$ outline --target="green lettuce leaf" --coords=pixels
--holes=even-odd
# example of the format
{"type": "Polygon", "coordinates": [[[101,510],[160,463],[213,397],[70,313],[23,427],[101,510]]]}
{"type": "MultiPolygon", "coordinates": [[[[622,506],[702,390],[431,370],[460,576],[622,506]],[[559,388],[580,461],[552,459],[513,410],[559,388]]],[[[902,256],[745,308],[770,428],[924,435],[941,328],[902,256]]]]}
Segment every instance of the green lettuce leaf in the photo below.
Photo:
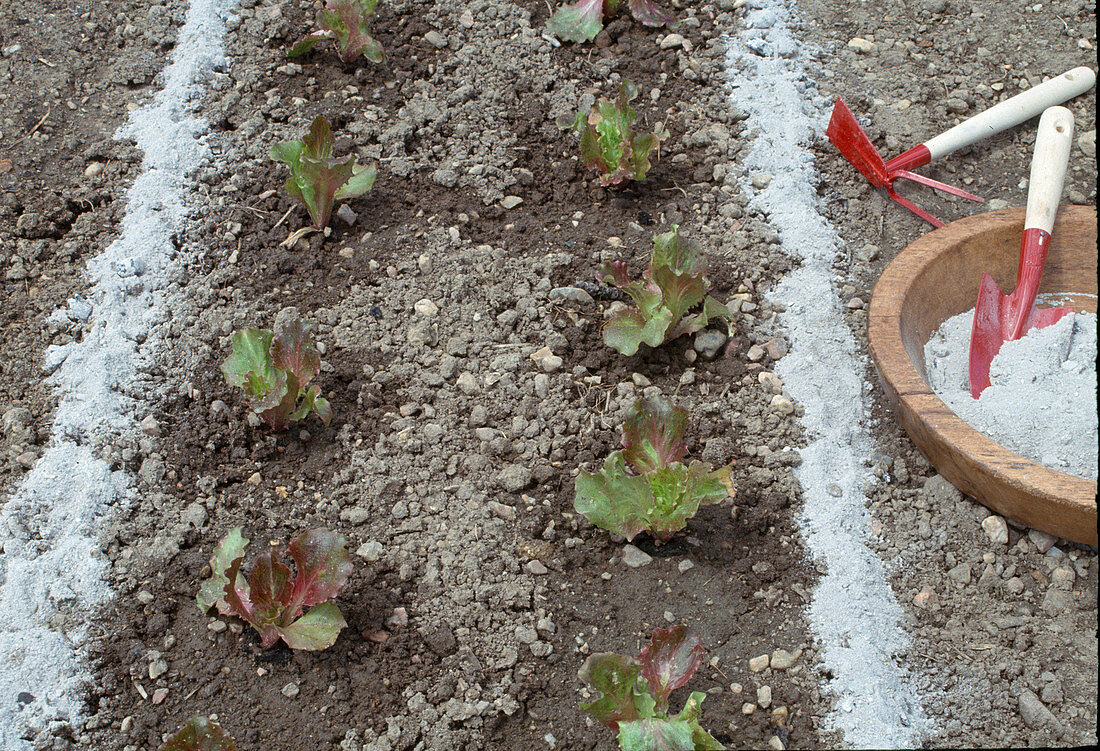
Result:
{"type": "Polygon", "coordinates": [[[628,294],[637,306],[636,310],[627,309],[614,314],[604,326],[603,334],[605,343],[625,355],[634,355],[642,342],[654,347],[684,334],[698,332],[715,320],[726,321],[727,334],[731,329],[732,313],[728,308],[707,294],[711,284],[705,275],[705,259],[698,245],[679,236],[678,226],[673,225],[671,231],[654,237],[654,247],[649,265],[640,281],[629,280],[624,262],[606,262],[601,268],[602,280],[616,286],[628,294]],[[688,311],[702,304],[701,312],[692,315],[688,311]]]}
{"type": "Polygon", "coordinates": [[[383,47],[369,34],[369,20],[376,10],[378,0],[326,0],[325,7],[317,12],[316,24],[319,28],[294,44],[288,52],[288,57],[297,57],[305,54],[317,43],[329,38],[336,42],[341,60],[349,64],[362,55],[372,62],[381,63],[385,57],[383,47]]]}
{"type": "Polygon", "coordinates": [[[316,650],[331,646],[346,623],[338,607],[330,601],[345,584],[352,568],[344,537],[324,528],[302,532],[289,545],[287,552],[295,564],[295,572],[283,563],[278,550],[269,549],[255,559],[246,578],[241,571],[245,543],[238,527],[219,543],[211,563],[213,572],[210,580],[204,583],[197,599],[200,607],[218,595],[211,590],[220,584],[225,606],[222,614],[238,616],[250,624],[260,635],[262,648],[270,648],[281,638],[293,649],[316,650]]]}
{"type": "Polygon", "coordinates": [[[221,614],[229,614],[229,607],[225,600],[225,587],[229,583],[225,574],[233,560],[241,558],[249,540],[243,537],[241,527],[235,527],[218,544],[210,561],[211,577],[204,581],[196,598],[199,609],[204,613],[208,612],[212,607],[216,606],[221,614]]]}
{"type": "Polygon", "coordinates": [[[183,727],[173,735],[160,747],[159,751],[236,751],[237,747],[233,739],[217,723],[213,722],[202,716],[196,716],[189,719],[183,727]]]}
{"type": "Polygon", "coordinates": [[[269,153],[272,158],[290,166],[291,175],[284,186],[289,196],[305,205],[316,228],[323,229],[328,225],[335,200],[358,197],[371,189],[377,176],[376,167],[359,165],[354,155],[333,158],[333,138],[330,126],[324,116],[317,116],[303,140],[279,143],[272,147],[269,153]]]}
{"type": "Polygon", "coordinates": [[[581,704],[580,709],[614,729],[622,722],[634,720],[640,717],[636,690],[640,667],[632,658],[612,653],[597,653],[589,656],[578,673],[579,678],[602,694],[599,698],[587,704],[581,704]]]}
{"type": "Polygon", "coordinates": [[[687,417],[686,412],[661,397],[636,401],[623,427],[623,449],[608,456],[602,468],[596,473],[580,471],[575,482],[574,509],[596,526],[631,540],[642,531],[649,532],[658,542],[664,542],[686,527],[701,505],[720,502],[734,493],[728,465],[712,471],[709,465],[696,461],[686,464],[679,461],[686,452],[683,437],[687,417]]]}

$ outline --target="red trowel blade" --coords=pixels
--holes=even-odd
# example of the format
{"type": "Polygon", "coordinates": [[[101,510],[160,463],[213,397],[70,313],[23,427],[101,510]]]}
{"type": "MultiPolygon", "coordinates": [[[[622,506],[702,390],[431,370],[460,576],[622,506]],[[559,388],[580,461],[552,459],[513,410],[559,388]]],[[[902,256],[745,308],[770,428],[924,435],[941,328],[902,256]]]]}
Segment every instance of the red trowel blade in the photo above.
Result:
{"type": "Polygon", "coordinates": [[[1066,315],[1074,312],[1072,308],[1031,308],[1030,315],[1024,306],[1031,307],[1033,303],[1019,286],[1011,296],[1003,294],[991,276],[985,272],[982,276],[976,304],[971,336],[969,356],[969,370],[970,390],[972,398],[977,399],[990,384],[989,372],[991,363],[1005,341],[1018,339],[1032,329],[1050,326],[1066,315]]]}
{"type": "Polygon", "coordinates": [[[838,98],[835,103],[826,133],[827,137],[856,169],[876,187],[886,187],[889,183],[888,173],[884,161],[858,123],[851,111],[843,100],[838,98]]]}

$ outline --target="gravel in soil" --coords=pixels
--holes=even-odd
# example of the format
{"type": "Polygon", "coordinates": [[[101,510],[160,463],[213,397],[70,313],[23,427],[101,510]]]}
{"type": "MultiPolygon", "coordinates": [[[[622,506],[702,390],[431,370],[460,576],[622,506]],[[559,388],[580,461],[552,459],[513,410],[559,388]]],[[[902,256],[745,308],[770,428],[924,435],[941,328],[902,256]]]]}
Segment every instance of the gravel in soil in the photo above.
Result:
{"type": "Polygon", "coordinates": [[[789,470],[798,436],[790,418],[772,411],[759,375],[769,367],[767,309],[754,292],[786,262],[756,236],[720,205],[737,202],[736,189],[714,178],[738,153],[736,118],[719,87],[721,54],[707,18],[685,10],[684,45],[661,50],[652,31],[621,22],[611,26],[596,58],[583,58],[540,37],[546,11],[535,5],[412,3],[383,5],[376,23],[390,59],[384,67],[343,68],[323,53],[287,64],[284,44],[308,26],[304,8],[245,7],[226,47],[241,54],[214,95],[210,118],[223,132],[223,160],[197,176],[212,194],[192,241],[206,246],[164,337],[187,342],[164,372],[188,374],[155,414],[166,435],[137,471],[154,492],[117,526],[110,550],[120,591],[100,657],[99,722],[111,729],[128,716],[127,732],[92,735],[107,747],[152,745],[182,717],[228,702],[240,712],[220,710],[224,724],[249,746],[294,749],[308,743],[356,748],[530,748],[546,745],[548,735],[572,746],[608,747],[612,736],[577,712],[579,665],[591,650],[632,649],[654,626],[685,620],[702,633],[712,662],[691,685],[707,691],[706,725],[732,745],[764,744],[774,735],[816,746],[817,676],[799,608],[811,583],[788,511],[797,494],[789,470]],[[618,425],[639,394],[671,394],[694,414],[691,451],[710,462],[735,464],[736,505],[701,514],[675,548],[640,544],[654,560],[637,570],[623,563],[623,547],[571,513],[574,471],[594,467],[618,444],[618,425]],[[242,522],[261,544],[318,524],[343,529],[359,554],[357,571],[338,599],[350,626],[334,647],[319,655],[260,655],[238,623],[207,619],[191,606],[191,595],[218,535],[242,522]],[[741,307],[736,336],[711,360],[687,338],[633,360],[603,346],[599,329],[613,301],[559,290],[593,284],[600,261],[621,257],[642,268],[654,235],[676,222],[710,253],[715,292],[741,307]],[[279,438],[250,423],[217,370],[232,330],[269,321],[285,305],[299,306],[325,348],[321,381],[337,411],[332,427],[307,423],[279,438]],[[287,248],[277,245],[307,220],[302,211],[283,217],[282,167],[266,157],[270,144],[298,136],[318,111],[335,123],[338,153],[351,149],[383,170],[374,191],[351,207],[359,216],[287,248]],[[579,168],[574,140],[553,119],[616,89],[619,75],[629,75],[646,95],[639,108],[645,122],[666,121],[673,136],[647,182],[624,194],[602,191],[579,168]],[[799,656],[788,668],[752,673],[747,660],[780,648],[799,656]],[[750,716],[742,711],[766,684],[774,703],[750,716]],[[563,363],[547,368],[529,356],[546,345],[563,363]],[[158,705],[143,700],[136,683],[149,695],[167,688],[158,705]]]}
{"type": "MultiPolygon", "coordinates": [[[[798,418],[772,410],[770,368],[784,350],[765,292],[790,266],[765,218],[746,211],[737,159],[748,138],[723,94],[721,32],[740,22],[731,0],[678,7],[680,43],[620,18],[589,47],[555,47],[540,35],[549,10],[537,2],[383,2],[372,26],[390,58],[384,66],[342,66],[329,48],[288,63],[283,50],[310,26],[313,4],[242,0],[226,42],[234,63],[212,89],[207,113],[223,151],[195,180],[205,200],[182,244],[191,257],[168,321],[156,332],[166,346],[151,375],[164,379],[166,395],[150,394],[154,425],[121,437],[103,453],[136,474],[135,504],[103,536],[117,598],[95,621],[103,630],[84,726],[56,732],[53,748],[152,749],[189,715],[215,711],[245,749],[612,748],[611,734],[579,714],[577,669],[589,651],[635,649],[654,626],[686,621],[700,632],[712,658],[689,687],[708,692],[703,724],[731,747],[832,745],[825,680],[802,610],[815,578],[796,533],[798,418]],[[704,510],[677,541],[660,548],[636,540],[641,556],[571,514],[573,476],[614,450],[624,409],[647,389],[673,396],[692,413],[690,455],[734,465],[735,505],[704,510]],[[192,601],[216,539],[239,523],[258,547],[320,524],[343,530],[356,554],[356,571],[338,599],[349,625],[333,648],[317,655],[260,650],[239,621],[205,618],[192,601]],[[653,235],[674,222],[707,249],[717,296],[739,300],[735,334],[714,360],[699,355],[688,337],[629,360],[602,346],[599,329],[612,301],[552,291],[593,282],[600,261],[621,257],[641,268],[653,235]],[[320,383],[337,412],[330,428],[311,421],[277,437],[252,422],[217,370],[234,329],[270,322],[287,305],[298,306],[325,347],[320,383]],[[641,118],[673,132],[648,181],[620,194],[598,189],[576,160],[576,144],[553,120],[615,89],[621,76],[639,84],[641,118]],[[299,137],[317,113],[333,120],[338,150],[380,164],[379,184],[322,234],[278,245],[309,219],[279,191],[286,172],[266,155],[273,142],[299,137]],[[559,370],[544,373],[528,356],[545,345],[563,360],[559,370]]],[[[934,746],[1069,745],[1096,741],[1096,555],[1006,525],[1002,541],[985,511],[936,476],[880,406],[876,407],[872,537],[909,612],[916,647],[906,656],[940,728],[934,746]]],[[[34,358],[74,331],[52,331],[43,319],[81,285],[82,256],[109,242],[138,155],[110,138],[124,108],[149,93],[184,7],[171,2],[142,13],[118,2],[84,12],[51,6],[57,36],[29,33],[42,8],[14,2],[1,9],[0,95],[6,97],[0,151],[15,167],[0,177],[6,325],[0,328],[0,407],[29,411],[4,422],[2,483],[20,476],[23,455],[48,433],[50,402],[34,358]],[[55,108],[30,94],[57,89],[55,108]]],[[[1095,18],[1083,2],[1055,2],[1046,12],[945,0],[865,6],[804,0],[805,36],[822,50],[821,89],[845,96],[884,152],[894,153],[1047,76],[1094,60],[1095,18]]],[[[927,228],[870,188],[821,140],[821,206],[853,251],[837,263],[838,301],[865,300],[884,263],[927,228]]],[[[1019,203],[1034,132],[1020,127],[931,168],[927,174],[1009,203],[1019,203]]],[[[1072,202],[1095,203],[1095,162],[1086,140],[1075,150],[1066,193],[1072,202]]],[[[913,198],[946,219],[982,210],[923,190],[913,198]]],[[[1081,133],[1096,132],[1092,94],[1071,103],[1081,133]]],[[[853,330],[864,343],[862,307],[847,305],[853,330]]]]}

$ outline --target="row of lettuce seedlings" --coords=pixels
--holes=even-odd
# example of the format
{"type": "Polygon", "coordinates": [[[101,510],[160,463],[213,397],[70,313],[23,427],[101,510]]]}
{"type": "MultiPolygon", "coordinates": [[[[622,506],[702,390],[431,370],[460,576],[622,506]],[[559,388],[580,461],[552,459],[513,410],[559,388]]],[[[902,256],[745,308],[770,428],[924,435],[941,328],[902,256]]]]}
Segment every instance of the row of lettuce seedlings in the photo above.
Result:
{"type": "MultiPolygon", "coordinates": [[[[688,412],[660,396],[636,401],[622,427],[622,449],[611,453],[597,473],[581,471],[576,479],[574,507],[594,525],[630,541],[644,531],[661,544],[683,529],[702,505],[725,502],[735,495],[729,465],[715,469],[701,461],[685,462],[688,412]]],[[[244,565],[247,540],[238,526],[220,540],[210,561],[211,576],[203,582],[195,601],[202,612],[240,617],[255,629],[265,650],[282,641],[293,650],[322,650],[332,645],[347,622],[333,601],[353,570],[344,535],[320,527],[295,536],[283,554],[273,546],[244,565]]],[[[579,708],[616,731],[623,751],[709,751],[725,748],[699,724],[704,693],[692,691],[679,713],[669,711],[670,693],[688,683],[706,655],[698,635],[685,625],[657,628],[638,656],[609,653],[590,654],[577,675],[599,696],[579,708]]],[[[720,321],[732,329],[732,311],[710,295],[703,251],[673,226],[669,232],[656,235],[649,264],[639,279],[630,279],[626,262],[610,261],[600,268],[602,281],[619,289],[635,303],[612,314],[602,331],[605,344],[632,357],[643,343],[652,348],[720,321]]],[[[332,418],[332,406],[312,380],[320,371],[320,354],[307,325],[292,308],[277,316],[275,329],[248,328],[232,334],[232,354],[220,366],[229,385],[243,389],[245,404],[275,432],[314,414],[327,426],[332,418]]],[[[625,79],[615,100],[600,98],[589,111],[559,121],[560,128],[577,131],[582,162],[597,173],[600,186],[618,188],[647,177],[651,155],[670,134],[661,126],[646,134],[634,132],[636,87],[625,79]]],[[[378,168],[359,164],[354,155],[334,157],[331,127],[324,117],[316,117],[304,138],[275,145],[269,155],[291,169],[284,190],[307,209],[315,231],[325,231],[336,202],[361,196],[373,188],[378,168]]],[[[320,42],[334,41],[341,61],[383,63],[386,53],[368,31],[379,0],[326,0],[316,17],[316,29],[291,46],[289,57],[303,56],[320,42]]],[[[604,18],[619,12],[622,0],[579,0],[559,8],[547,22],[547,31],[565,42],[590,42],[602,30],[604,18]]],[[[217,722],[200,715],[191,718],[159,751],[236,751],[235,742],[217,722]]],[[[672,24],[674,19],[649,0],[627,0],[629,11],[640,24],[656,27],[672,24]]]]}

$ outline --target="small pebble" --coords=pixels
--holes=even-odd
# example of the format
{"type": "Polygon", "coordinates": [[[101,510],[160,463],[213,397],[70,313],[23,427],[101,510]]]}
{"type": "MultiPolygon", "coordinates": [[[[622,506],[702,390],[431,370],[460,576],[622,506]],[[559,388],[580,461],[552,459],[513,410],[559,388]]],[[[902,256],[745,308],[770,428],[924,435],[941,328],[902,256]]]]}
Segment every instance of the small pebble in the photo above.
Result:
{"type": "Polygon", "coordinates": [[[770,658],[770,667],[775,670],[785,670],[793,665],[801,657],[802,651],[800,648],[791,653],[781,649],[774,650],[770,658]]]}
{"type": "Polygon", "coordinates": [[[652,562],[652,557],[638,548],[629,544],[625,544],[622,549],[622,560],[625,565],[632,568],[637,568],[645,566],[652,562]]]}
{"type": "Polygon", "coordinates": [[[693,568],[695,564],[689,559],[684,559],[679,562],[677,567],[680,574],[685,573],[693,568]]]}
{"type": "Polygon", "coordinates": [[[875,44],[869,40],[859,37],[853,37],[847,44],[848,47],[854,50],[858,53],[865,54],[869,54],[875,50],[875,44]]]}
{"type": "Polygon", "coordinates": [[[530,574],[538,576],[545,575],[548,573],[548,569],[544,564],[537,560],[530,560],[525,566],[525,568],[530,574]]]}
{"type": "Polygon", "coordinates": [[[770,707],[772,700],[772,690],[770,686],[765,685],[757,688],[757,703],[762,709],[766,709],[770,707]]]}
{"type": "Polygon", "coordinates": [[[370,540],[365,542],[356,549],[356,554],[365,560],[369,562],[377,561],[381,556],[383,548],[380,542],[374,540],[370,540]]]}
{"type": "Polygon", "coordinates": [[[929,587],[925,587],[914,596],[913,601],[914,605],[923,609],[930,609],[933,605],[937,604],[937,599],[933,590],[929,587]]]}
{"type": "Polygon", "coordinates": [[[400,628],[408,625],[408,617],[406,608],[402,607],[395,607],[391,615],[386,621],[386,625],[392,628],[400,628]]]}
{"type": "Polygon", "coordinates": [[[298,695],[300,691],[299,686],[293,682],[287,684],[281,689],[281,693],[286,697],[291,698],[298,695]]]}
{"type": "Polygon", "coordinates": [[[414,311],[419,315],[426,317],[435,316],[439,309],[435,303],[429,299],[424,298],[414,303],[414,311]]]}
{"type": "Polygon", "coordinates": [[[358,218],[358,214],[346,204],[341,204],[335,215],[349,226],[354,226],[358,218]]]}
{"type": "Polygon", "coordinates": [[[681,35],[676,33],[672,33],[665,36],[661,41],[659,45],[660,49],[669,49],[680,48],[682,47],[690,51],[690,43],[681,35]]]}
{"type": "Polygon", "coordinates": [[[1055,544],[1058,538],[1048,533],[1035,529],[1030,529],[1028,533],[1028,537],[1031,542],[1036,545],[1039,553],[1044,554],[1048,552],[1055,544]]]}
{"type": "Polygon", "coordinates": [[[788,397],[782,394],[777,394],[772,397],[770,404],[775,410],[781,414],[786,415],[792,414],[795,410],[795,406],[792,400],[788,397]]]}
{"type": "Polygon", "coordinates": [[[756,673],[762,672],[764,670],[769,667],[770,659],[769,655],[765,654],[750,659],[748,664],[751,672],[756,673]]]}
{"type": "Polygon", "coordinates": [[[1007,545],[1009,539],[1007,523],[1003,517],[996,515],[989,515],[982,523],[982,527],[991,541],[996,544],[1003,545],[1007,545]]]}

